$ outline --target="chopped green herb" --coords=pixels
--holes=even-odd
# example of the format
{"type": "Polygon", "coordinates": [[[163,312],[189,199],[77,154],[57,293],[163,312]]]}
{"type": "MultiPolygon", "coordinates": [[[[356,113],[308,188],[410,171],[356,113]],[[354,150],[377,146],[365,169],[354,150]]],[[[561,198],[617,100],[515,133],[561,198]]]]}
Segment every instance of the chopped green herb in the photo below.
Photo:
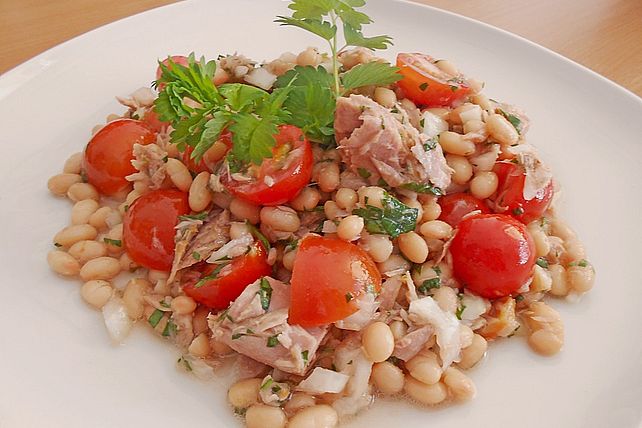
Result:
{"type": "Polygon", "coordinates": [[[424,128],[425,124],[425,118],[422,117],[422,119],[420,119],[419,123],[421,128],[424,128]]]}
{"type": "Polygon", "coordinates": [[[217,266],[210,274],[200,279],[194,286],[194,288],[199,288],[205,285],[208,281],[216,279],[223,268],[230,264],[229,263],[229,262],[225,263],[222,263],[218,265],[217,266]]]}
{"type": "Polygon", "coordinates": [[[218,314],[216,321],[218,322],[222,321],[226,318],[228,317],[229,308],[228,308],[218,314]]]}
{"type": "Polygon", "coordinates": [[[192,258],[197,261],[201,259],[201,256],[199,252],[195,251],[192,254],[192,258]]]}
{"type": "Polygon", "coordinates": [[[440,267],[436,265],[431,268],[436,272],[436,273],[439,277],[441,275],[441,271],[442,272],[440,267]]]}
{"type": "Polygon", "coordinates": [[[423,281],[422,284],[418,287],[418,291],[424,294],[428,294],[429,290],[433,289],[440,288],[441,283],[440,282],[440,277],[435,277],[437,278],[433,278],[423,281]]]}
{"type": "Polygon", "coordinates": [[[308,355],[309,351],[307,350],[303,351],[302,350],[301,354],[304,364],[307,364],[308,362],[308,355]]]}
{"type": "Polygon", "coordinates": [[[518,294],[514,299],[516,302],[520,302],[524,300],[524,296],[522,294],[518,294]]]}
{"type": "Polygon", "coordinates": [[[168,159],[168,156],[167,155],[163,157],[162,160],[164,163],[167,163],[168,159]]]}
{"type": "Polygon", "coordinates": [[[162,333],[162,336],[166,337],[175,335],[177,331],[177,326],[170,317],[162,333]]]}
{"type": "Polygon", "coordinates": [[[415,229],[418,213],[417,209],[408,207],[392,196],[386,193],[382,200],[382,204],[383,208],[373,206],[366,203],[366,207],[353,210],[353,214],[357,215],[364,218],[368,232],[376,234],[387,234],[394,238],[403,233],[411,231],[415,229]]]}
{"type": "Polygon", "coordinates": [[[241,332],[237,333],[233,333],[231,337],[232,340],[236,340],[246,335],[245,333],[240,333],[241,332]]]}
{"type": "Polygon", "coordinates": [[[263,310],[267,311],[269,309],[271,298],[272,293],[272,289],[268,280],[264,276],[260,281],[259,293],[261,305],[263,310]]]}
{"type": "Polygon", "coordinates": [[[201,212],[201,213],[190,215],[183,215],[179,216],[179,220],[184,221],[196,220],[200,220],[201,221],[206,219],[208,215],[208,212],[201,212]]]}
{"type": "Polygon", "coordinates": [[[513,215],[520,216],[524,214],[524,209],[521,207],[517,207],[512,210],[513,215]]]}
{"type": "Polygon", "coordinates": [[[516,130],[520,135],[522,130],[521,120],[520,118],[514,115],[508,113],[503,110],[498,108],[496,112],[500,114],[506,118],[516,130]]]}
{"type": "Polygon", "coordinates": [[[539,257],[536,261],[536,264],[541,267],[546,269],[547,268],[549,267],[549,264],[547,260],[543,257],[539,257]]]}
{"type": "Polygon", "coordinates": [[[259,240],[267,252],[271,249],[271,248],[270,244],[268,240],[258,229],[258,228],[246,220],[246,225],[250,231],[253,237],[259,240]]]}
{"type": "Polygon", "coordinates": [[[164,313],[164,312],[158,309],[156,309],[150,316],[148,319],[149,324],[153,327],[155,328],[163,317],[164,313]]]}
{"type": "Polygon", "coordinates": [[[345,294],[346,302],[349,302],[354,299],[354,297],[351,293],[347,293],[345,294]]]}
{"type": "Polygon", "coordinates": [[[282,388],[278,385],[273,385],[271,389],[272,393],[276,394],[281,391],[282,388]]]}
{"type": "Polygon", "coordinates": [[[429,151],[434,149],[437,147],[438,143],[438,136],[436,136],[426,142],[423,146],[425,151],[429,151]]]}
{"type": "Polygon", "coordinates": [[[267,338],[267,347],[276,347],[279,343],[278,338],[278,334],[277,334],[267,338]]]}
{"type": "Polygon", "coordinates": [[[405,189],[413,191],[417,193],[428,194],[432,194],[436,196],[441,196],[445,194],[441,188],[434,186],[430,184],[412,183],[404,183],[401,187],[405,189]]]}
{"type": "Polygon", "coordinates": [[[274,382],[274,381],[272,377],[269,377],[261,384],[260,389],[262,390],[267,388],[271,386],[274,382]]]}
{"type": "Polygon", "coordinates": [[[359,175],[360,176],[365,179],[369,178],[372,175],[371,172],[364,168],[359,167],[357,170],[359,175]]]}
{"type": "Polygon", "coordinates": [[[56,242],[55,241],[54,246],[59,248],[62,247],[62,244],[56,242]]]}
{"type": "Polygon", "coordinates": [[[123,208],[126,213],[129,209],[129,204],[124,205],[124,208],[123,208]]]}
{"type": "Polygon", "coordinates": [[[428,87],[429,86],[428,83],[425,82],[419,85],[419,89],[422,91],[425,91],[428,87]]]}
{"type": "Polygon", "coordinates": [[[568,264],[569,267],[576,266],[585,267],[589,266],[589,262],[587,260],[583,259],[580,260],[576,262],[572,262],[568,264]]]}
{"type": "Polygon", "coordinates": [[[466,309],[466,305],[465,305],[462,303],[461,302],[457,309],[455,314],[458,320],[460,320],[462,319],[462,315],[465,309],[466,309]]]}
{"type": "Polygon", "coordinates": [[[104,237],[103,240],[105,244],[112,245],[118,247],[122,247],[122,241],[120,240],[112,239],[104,237]]]}
{"type": "Polygon", "coordinates": [[[177,363],[182,364],[186,371],[190,372],[194,370],[193,369],[189,361],[183,356],[181,356],[177,361],[177,363]]]}
{"type": "Polygon", "coordinates": [[[234,407],[234,413],[239,416],[245,416],[246,412],[247,412],[247,408],[234,407]]]}
{"type": "Polygon", "coordinates": [[[165,308],[170,308],[170,304],[169,304],[164,300],[160,300],[159,303],[159,305],[165,308]]]}
{"type": "Polygon", "coordinates": [[[401,365],[401,361],[403,361],[398,358],[399,357],[391,356],[386,360],[389,362],[395,365],[395,366],[399,366],[401,365]]]}
{"type": "Polygon", "coordinates": [[[457,86],[453,85],[449,85],[450,88],[452,92],[454,92],[458,90],[460,88],[457,86]]]}

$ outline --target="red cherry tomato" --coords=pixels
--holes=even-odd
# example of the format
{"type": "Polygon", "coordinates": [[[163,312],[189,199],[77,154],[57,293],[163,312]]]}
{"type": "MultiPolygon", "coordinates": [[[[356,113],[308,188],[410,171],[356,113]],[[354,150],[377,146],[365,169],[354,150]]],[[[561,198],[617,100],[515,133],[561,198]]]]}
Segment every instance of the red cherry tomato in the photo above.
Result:
{"type": "Polygon", "coordinates": [[[139,121],[128,119],[119,119],[109,123],[94,135],[87,145],[84,155],[84,167],[89,183],[93,185],[103,194],[112,195],[126,188],[129,184],[125,177],[136,172],[131,162],[134,157],[132,152],[134,144],[146,145],[156,141],[156,135],[152,132],[139,121]]]}
{"type": "Polygon", "coordinates": [[[224,309],[241,294],[247,286],[263,276],[270,275],[272,268],[267,262],[267,253],[264,247],[257,241],[251,248],[249,252],[233,259],[228,267],[222,268],[216,278],[201,281],[221,266],[214,264],[207,264],[202,274],[183,285],[184,292],[198,302],[214,309],[224,309]]]}
{"type": "Polygon", "coordinates": [[[190,213],[187,193],[176,190],[154,190],[139,197],[128,209],[123,220],[123,240],[124,246],[132,260],[141,265],[151,269],[166,271],[171,269],[174,256],[174,245],[175,227],[178,222],[178,216],[190,213]]]}
{"type": "Polygon", "coordinates": [[[152,132],[159,133],[166,130],[170,123],[161,121],[158,115],[154,109],[150,108],[145,114],[141,120],[142,124],[152,131],[152,132]]]}
{"type": "Polygon", "coordinates": [[[291,297],[289,319],[291,323],[306,326],[322,325],[343,319],[357,311],[355,299],[369,290],[379,291],[381,287],[381,276],[375,264],[366,252],[354,244],[335,238],[328,238],[310,235],[301,240],[294,263],[291,284],[291,297]]]}
{"type": "Polygon", "coordinates": [[[552,181],[543,189],[538,192],[534,198],[530,200],[526,200],[523,195],[524,184],[526,176],[522,166],[509,162],[496,162],[494,170],[498,177],[498,187],[495,198],[496,212],[502,212],[511,215],[526,224],[531,222],[540,218],[549,206],[553,196],[553,186],[552,181]]]}
{"type": "Polygon", "coordinates": [[[484,202],[467,193],[453,193],[439,198],[438,202],[442,210],[439,219],[447,223],[453,227],[455,227],[459,224],[463,217],[473,211],[481,211],[481,213],[489,213],[490,211],[484,202]]]}
{"type": "Polygon", "coordinates": [[[193,147],[187,145],[185,149],[181,156],[182,160],[189,170],[197,174],[201,172],[213,172],[208,166],[202,157],[198,163],[195,159],[191,158],[191,154],[193,153],[193,147]]]}
{"type": "Polygon", "coordinates": [[[282,204],[292,199],[309,183],[312,173],[313,158],[310,144],[298,127],[290,125],[280,125],[278,134],[275,135],[276,143],[272,151],[274,157],[265,159],[260,166],[254,180],[250,182],[242,182],[233,180],[224,174],[221,181],[231,193],[254,204],[261,205],[277,205],[282,204]],[[266,183],[269,179],[270,185],[266,183]]]}
{"type": "Polygon", "coordinates": [[[396,64],[400,69],[400,74],[404,77],[397,84],[403,91],[405,96],[417,104],[428,107],[449,106],[469,95],[470,89],[464,82],[460,75],[454,76],[443,71],[436,66],[436,61],[428,55],[417,53],[399,53],[396,64]]]}
{"type": "MultiPolygon", "coordinates": [[[[174,55],[165,59],[161,62],[164,66],[168,66],[169,58],[173,62],[187,67],[189,64],[188,57],[181,55],[174,55]]],[[[159,64],[156,73],[156,80],[160,79],[162,75],[162,70],[159,64]]],[[[165,85],[161,83],[158,86],[158,90],[161,91],[163,90],[165,85]]]]}
{"type": "Polygon", "coordinates": [[[533,241],[524,225],[510,216],[498,214],[485,214],[466,218],[460,222],[449,249],[452,256],[454,276],[470,291],[482,297],[493,299],[507,296],[515,292],[527,281],[531,274],[535,260],[535,250],[533,241]]]}

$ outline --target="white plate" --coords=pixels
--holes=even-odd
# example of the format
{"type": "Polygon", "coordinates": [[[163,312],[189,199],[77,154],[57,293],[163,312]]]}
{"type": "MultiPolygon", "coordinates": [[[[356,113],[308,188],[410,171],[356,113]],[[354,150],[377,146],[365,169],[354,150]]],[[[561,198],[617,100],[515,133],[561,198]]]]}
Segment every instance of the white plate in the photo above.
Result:
{"type": "MultiPolygon", "coordinates": [[[[157,57],[193,51],[209,56],[238,51],[260,61],[319,42],[298,30],[279,28],[271,19],[285,12],[285,1],[211,1],[177,3],[111,24],[52,49],[0,77],[0,132],[3,152],[0,161],[0,224],[4,224],[0,246],[0,269],[3,274],[0,345],[0,427],[188,427],[240,426],[225,404],[225,389],[215,383],[202,383],[174,369],[177,352],[138,326],[124,347],[111,346],[98,313],[81,303],[76,283],[54,276],[44,261],[54,233],[68,223],[70,204],[47,193],[46,178],[59,172],[68,155],[83,148],[94,125],[103,121],[108,113],[122,111],[113,96],[126,94],[153,80],[157,57]]],[[[551,52],[505,32],[453,14],[411,4],[372,0],[367,9],[376,22],[368,32],[384,32],[395,37],[394,51],[426,51],[439,58],[449,58],[470,75],[485,80],[488,96],[522,106],[533,119],[529,139],[538,146],[564,188],[563,213],[584,241],[598,273],[596,288],[578,303],[554,302],[566,322],[566,343],[562,354],[552,358],[537,357],[520,338],[492,344],[487,360],[471,374],[478,388],[478,397],[470,403],[433,410],[418,409],[406,404],[379,403],[352,423],[353,427],[462,427],[637,427],[642,419],[642,286],[640,213],[642,209],[642,100],[611,82],[551,52]]]]}

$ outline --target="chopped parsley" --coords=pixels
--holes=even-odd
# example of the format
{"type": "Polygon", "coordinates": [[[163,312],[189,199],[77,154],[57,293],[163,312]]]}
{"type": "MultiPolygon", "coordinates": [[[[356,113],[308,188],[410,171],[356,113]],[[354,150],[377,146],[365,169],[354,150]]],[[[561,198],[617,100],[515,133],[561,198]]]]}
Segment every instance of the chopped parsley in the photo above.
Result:
{"type": "Polygon", "coordinates": [[[458,320],[461,320],[462,318],[463,313],[466,308],[466,305],[462,302],[463,294],[461,293],[458,294],[459,303],[458,307],[456,310],[455,314],[458,320]]]}
{"type": "Polygon", "coordinates": [[[520,302],[524,300],[524,296],[522,294],[518,294],[514,299],[516,302],[520,302]]]}
{"type": "Polygon", "coordinates": [[[428,87],[429,86],[428,83],[425,82],[419,85],[419,89],[422,91],[425,91],[428,87]]]}
{"type": "Polygon", "coordinates": [[[520,118],[512,114],[510,114],[499,108],[495,111],[500,114],[506,118],[516,130],[520,135],[522,130],[522,125],[521,120],[520,118]]]}
{"type": "Polygon", "coordinates": [[[199,252],[195,251],[192,254],[192,258],[195,260],[199,261],[201,258],[201,254],[199,252]]]}
{"type": "Polygon", "coordinates": [[[55,241],[54,246],[58,248],[62,247],[62,244],[61,244],[57,242],[56,243],[55,241]]]}
{"type": "Polygon", "coordinates": [[[159,305],[165,308],[170,308],[170,304],[169,304],[164,300],[160,300],[159,303],[159,305]]]}
{"type": "Polygon", "coordinates": [[[177,325],[175,324],[171,318],[170,318],[167,323],[162,333],[162,336],[166,337],[173,336],[175,335],[178,329],[177,325]]]}
{"type": "Polygon", "coordinates": [[[589,266],[589,262],[587,260],[583,259],[580,260],[576,262],[572,262],[568,264],[569,267],[576,266],[583,267],[587,267],[589,266]]]}
{"type": "Polygon", "coordinates": [[[427,194],[431,194],[437,196],[442,196],[445,194],[441,188],[434,186],[430,184],[416,183],[411,182],[407,183],[401,185],[402,188],[413,191],[417,193],[427,194]]]}
{"type": "Polygon", "coordinates": [[[189,361],[183,356],[181,356],[177,361],[178,364],[182,364],[186,371],[190,372],[194,370],[193,369],[189,361]]]}
{"type": "Polygon", "coordinates": [[[349,292],[345,294],[345,298],[348,303],[354,299],[354,296],[350,293],[349,292]]]}
{"type": "Polygon", "coordinates": [[[122,241],[120,240],[113,239],[107,238],[103,238],[104,243],[110,245],[112,245],[118,247],[122,247],[122,241]]]}
{"type": "Polygon", "coordinates": [[[184,221],[197,220],[202,221],[206,219],[208,215],[208,212],[201,212],[201,213],[189,215],[181,215],[179,216],[179,220],[184,221]]]}
{"type": "Polygon", "coordinates": [[[279,334],[276,334],[267,338],[267,341],[266,346],[272,348],[272,347],[276,347],[279,344],[278,337],[279,334]]]}
{"type": "Polygon", "coordinates": [[[520,216],[524,214],[524,209],[521,207],[517,207],[512,210],[513,215],[520,216]]]}
{"type": "Polygon", "coordinates": [[[439,276],[435,278],[428,279],[424,281],[423,281],[421,285],[418,287],[418,291],[424,294],[428,294],[431,289],[441,288],[440,287],[441,284],[439,276]]]}
{"type": "Polygon", "coordinates": [[[360,176],[365,179],[368,179],[372,174],[367,169],[360,167],[357,169],[359,176],[360,176]]]}
{"type": "Polygon", "coordinates": [[[418,214],[418,210],[407,206],[386,192],[382,200],[382,208],[366,204],[365,208],[354,209],[352,213],[364,218],[366,227],[369,233],[390,235],[391,237],[395,238],[404,233],[411,231],[415,229],[418,214]]]}
{"type": "Polygon", "coordinates": [[[306,364],[308,363],[309,351],[307,350],[303,351],[302,350],[301,354],[304,364],[306,364]]]}
{"type": "Polygon", "coordinates": [[[163,318],[164,312],[158,309],[156,309],[150,316],[148,319],[149,324],[153,327],[155,328],[159,323],[162,318],[163,318]]]}
{"type": "Polygon", "coordinates": [[[273,378],[271,377],[269,377],[261,384],[260,389],[262,390],[270,387],[274,382],[273,378]]]}
{"type": "Polygon", "coordinates": [[[239,416],[245,416],[246,412],[247,412],[247,408],[235,407],[234,409],[234,413],[239,416]]]}
{"type": "Polygon", "coordinates": [[[258,228],[246,220],[246,225],[248,228],[252,236],[260,241],[266,251],[269,251],[271,248],[270,244],[268,240],[258,229],[258,228]]]}
{"type": "Polygon", "coordinates": [[[259,293],[261,305],[263,310],[267,311],[269,309],[271,298],[272,293],[272,289],[268,280],[264,276],[260,281],[259,293]]]}
{"type": "Polygon", "coordinates": [[[436,136],[426,142],[423,146],[425,151],[429,151],[434,149],[437,147],[438,141],[438,136],[436,136]]]}
{"type": "Polygon", "coordinates": [[[218,265],[217,266],[212,272],[199,280],[194,286],[194,288],[199,288],[205,285],[208,281],[216,279],[223,268],[227,266],[230,262],[226,262],[228,263],[222,263],[218,265]]]}
{"type": "Polygon", "coordinates": [[[549,266],[549,264],[547,260],[543,257],[539,257],[536,261],[536,264],[542,268],[547,269],[549,266]]]}

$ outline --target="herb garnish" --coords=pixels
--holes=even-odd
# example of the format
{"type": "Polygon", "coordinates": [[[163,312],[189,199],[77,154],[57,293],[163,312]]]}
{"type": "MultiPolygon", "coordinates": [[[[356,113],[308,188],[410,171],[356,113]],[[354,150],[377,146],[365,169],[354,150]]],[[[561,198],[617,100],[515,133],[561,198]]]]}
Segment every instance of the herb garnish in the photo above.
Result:
{"type": "Polygon", "coordinates": [[[260,281],[259,294],[261,305],[263,310],[267,311],[269,308],[272,293],[272,289],[268,280],[264,276],[260,281]]]}
{"type": "Polygon", "coordinates": [[[208,281],[216,279],[223,268],[224,268],[231,262],[226,262],[228,263],[222,263],[218,265],[217,266],[212,272],[204,277],[201,278],[194,286],[194,288],[199,288],[205,285],[208,281]]]}
{"type": "Polygon", "coordinates": [[[179,220],[184,221],[197,220],[201,221],[206,219],[208,215],[208,212],[201,212],[201,213],[189,215],[181,215],[179,216],[179,220]]]}
{"type": "Polygon", "coordinates": [[[435,278],[428,279],[422,282],[422,284],[418,287],[418,291],[424,294],[428,294],[429,290],[433,289],[440,288],[441,283],[439,277],[435,277],[435,278]]]}
{"type": "Polygon", "coordinates": [[[382,200],[382,208],[376,207],[368,204],[366,200],[366,207],[353,210],[353,213],[365,219],[366,230],[371,233],[387,234],[394,238],[403,233],[411,231],[415,229],[418,214],[418,210],[407,206],[386,192],[382,200]]]}
{"type": "Polygon", "coordinates": [[[309,351],[307,350],[303,351],[302,350],[301,354],[304,364],[306,364],[308,363],[309,351]]]}
{"type": "Polygon", "coordinates": [[[549,264],[547,260],[543,257],[539,257],[536,261],[536,264],[542,268],[546,269],[547,268],[549,267],[549,264]]]}
{"type": "Polygon", "coordinates": [[[113,239],[107,238],[103,238],[104,243],[115,246],[120,247],[122,247],[122,241],[120,240],[113,239]]]}
{"type": "Polygon", "coordinates": [[[156,309],[150,316],[148,319],[149,324],[154,328],[158,325],[164,314],[164,312],[158,309],[156,309]]]}
{"type": "Polygon", "coordinates": [[[431,194],[437,196],[441,196],[446,195],[442,189],[431,184],[417,183],[411,182],[407,183],[401,185],[402,188],[413,191],[417,193],[427,194],[431,194]]]}
{"type": "Polygon", "coordinates": [[[279,344],[278,337],[279,334],[277,334],[267,338],[267,341],[266,346],[271,348],[276,346],[279,344]]]}

